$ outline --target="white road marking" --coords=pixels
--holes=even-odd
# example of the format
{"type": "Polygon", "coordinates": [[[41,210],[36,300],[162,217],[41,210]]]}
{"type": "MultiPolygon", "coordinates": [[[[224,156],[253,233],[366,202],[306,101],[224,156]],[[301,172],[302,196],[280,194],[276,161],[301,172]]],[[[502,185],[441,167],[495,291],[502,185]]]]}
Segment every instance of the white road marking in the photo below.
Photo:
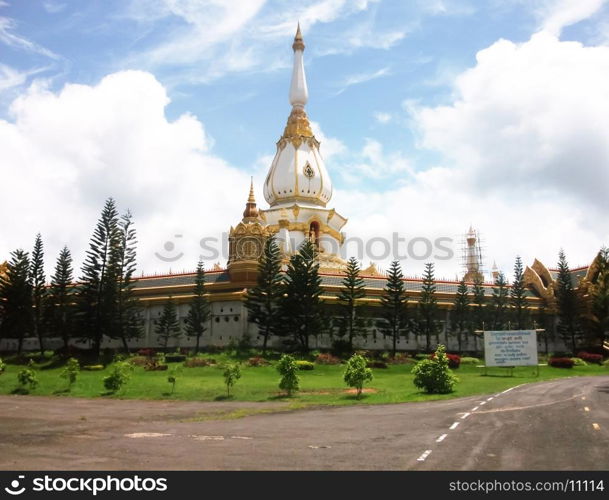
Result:
{"type": "Polygon", "coordinates": [[[584,407],[584,411],[589,412],[590,411],[589,407],[584,407]]]}
{"type": "Polygon", "coordinates": [[[488,398],[487,397],[487,401],[490,401],[494,399],[494,397],[492,396],[488,398]]]}
{"type": "Polygon", "coordinates": [[[232,440],[233,439],[250,440],[254,439],[252,437],[238,436],[230,436],[232,440]]]}
{"type": "Polygon", "coordinates": [[[224,440],[224,436],[220,436],[212,435],[214,436],[208,435],[191,435],[190,437],[195,438],[193,439],[203,441],[207,440],[220,441],[224,440]]]}
{"type": "Polygon", "coordinates": [[[464,419],[471,415],[471,413],[467,412],[468,413],[464,413],[461,417],[461,419],[464,419]]]}
{"type": "Polygon", "coordinates": [[[486,404],[486,401],[484,401],[480,403],[480,407],[481,406],[486,404]]]}
{"type": "Polygon", "coordinates": [[[503,391],[501,394],[504,394],[514,389],[514,387],[510,387],[512,388],[509,388],[503,391]]]}
{"type": "Polygon", "coordinates": [[[598,423],[593,423],[592,425],[595,430],[600,430],[600,427],[598,423]]]}
{"type": "Polygon", "coordinates": [[[436,439],[437,444],[438,443],[443,441],[447,436],[447,434],[444,434],[442,435],[436,439]]]}
{"type": "Polygon", "coordinates": [[[581,399],[584,400],[587,398],[584,396],[582,396],[581,399]]]}
{"type": "Polygon", "coordinates": [[[143,432],[141,433],[137,433],[125,434],[125,437],[130,438],[149,438],[162,437],[171,436],[171,434],[161,433],[147,432],[149,433],[143,432]]]}
{"type": "Polygon", "coordinates": [[[432,450],[427,450],[416,460],[419,461],[425,461],[427,457],[431,454],[432,450]]]}
{"type": "Polygon", "coordinates": [[[479,406],[474,407],[471,411],[474,412],[478,410],[479,408],[479,406]]]}
{"type": "Polygon", "coordinates": [[[459,422],[455,422],[450,426],[449,430],[454,430],[459,424],[459,422]]]}
{"type": "Polygon", "coordinates": [[[323,445],[309,445],[308,447],[312,449],[327,449],[331,448],[331,446],[323,445]]]}

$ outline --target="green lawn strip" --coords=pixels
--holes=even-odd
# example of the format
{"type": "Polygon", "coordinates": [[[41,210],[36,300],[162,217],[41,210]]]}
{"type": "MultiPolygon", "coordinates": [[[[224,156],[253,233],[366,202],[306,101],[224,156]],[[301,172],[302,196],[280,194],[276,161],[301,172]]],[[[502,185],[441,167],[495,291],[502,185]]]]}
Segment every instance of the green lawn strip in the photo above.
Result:
{"type": "MultiPolygon", "coordinates": [[[[592,365],[564,369],[542,366],[539,377],[535,377],[535,367],[516,367],[510,377],[508,371],[497,368],[489,369],[486,377],[483,369],[470,365],[464,365],[454,371],[459,378],[455,392],[445,395],[430,395],[422,393],[413,385],[411,372],[412,364],[392,365],[387,369],[373,369],[374,380],[366,385],[364,393],[359,403],[343,381],[344,365],[317,365],[313,371],[300,371],[300,391],[290,398],[285,397],[278,388],[279,375],[273,366],[255,367],[242,366],[242,376],[232,390],[230,399],[225,397],[226,392],[223,376],[223,369],[219,366],[184,368],[178,378],[174,394],[170,394],[171,387],[167,380],[168,371],[146,371],[141,367],[135,367],[128,383],[116,394],[107,394],[103,387],[102,379],[110,372],[111,364],[101,371],[81,371],[71,391],[67,391],[66,381],[60,377],[62,366],[35,370],[40,385],[30,393],[34,395],[95,398],[100,397],[153,400],[216,401],[288,402],[293,407],[320,405],[380,404],[445,399],[482,394],[492,394],[520,384],[570,376],[609,375],[607,367],[592,365]]],[[[17,372],[24,367],[7,364],[7,369],[0,377],[0,394],[12,394],[17,387],[17,372]]],[[[229,412],[221,418],[238,418],[239,413],[229,412]]]]}

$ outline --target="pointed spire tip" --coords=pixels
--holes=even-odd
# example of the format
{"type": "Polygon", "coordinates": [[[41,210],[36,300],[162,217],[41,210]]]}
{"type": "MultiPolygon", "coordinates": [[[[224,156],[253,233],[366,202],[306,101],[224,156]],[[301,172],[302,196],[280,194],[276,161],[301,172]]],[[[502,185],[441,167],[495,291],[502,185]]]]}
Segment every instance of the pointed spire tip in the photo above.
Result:
{"type": "Polygon", "coordinates": [[[292,47],[294,51],[299,50],[304,51],[305,47],[301,31],[300,25],[299,21],[297,25],[297,30],[295,35],[294,40],[292,47]]]}

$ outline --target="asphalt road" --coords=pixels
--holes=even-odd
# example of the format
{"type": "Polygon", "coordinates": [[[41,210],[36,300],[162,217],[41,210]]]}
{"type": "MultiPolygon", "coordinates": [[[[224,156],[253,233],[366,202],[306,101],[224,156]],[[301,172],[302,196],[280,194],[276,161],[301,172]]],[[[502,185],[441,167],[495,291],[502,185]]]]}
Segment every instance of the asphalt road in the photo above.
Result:
{"type": "Polygon", "coordinates": [[[236,410],[257,411],[281,411],[282,403],[214,403],[53,398],[18,396],[0,396],[0,470],[7,470],[314,470],[609,470],[609,377],[575,377],[517,387],[499,394],[433,402],[372,406],[364,405],[259,414],[236,419],[216,418],[217,414],[236,410]]]}

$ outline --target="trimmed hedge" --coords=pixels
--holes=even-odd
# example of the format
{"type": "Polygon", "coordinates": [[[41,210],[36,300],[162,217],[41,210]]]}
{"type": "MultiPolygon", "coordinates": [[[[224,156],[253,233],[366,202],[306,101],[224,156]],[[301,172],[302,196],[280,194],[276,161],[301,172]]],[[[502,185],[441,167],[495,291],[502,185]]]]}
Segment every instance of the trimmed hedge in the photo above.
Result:
{"type": "Polygon", "coordinates": [[[574,361],[570,358],[564,357],[551,357],[548,362],[549,366],[560,368],[571,368],[575,365],[574,361]]]}
{"type": "Polygon", "coordinates": [[[104,370],[104,366],[102,365],[86,365],[82,367],[83,370],[90,371],[99,371],[104,370]]]}
{"type": "Polygon", "coordinates": [[[597,364],[601,365],[603,361],[603,359],[602,355],[598,354],[589,353],[584,351],[577,353],[577,357],[589,363],[597,364]]]}
{"type": "Polygon", "coordinates": [[[295,363],[298,369],[301,370],[305,371],[314,370],[315,366],[312,362],[304,360],[296,360],[295,363]]]}

